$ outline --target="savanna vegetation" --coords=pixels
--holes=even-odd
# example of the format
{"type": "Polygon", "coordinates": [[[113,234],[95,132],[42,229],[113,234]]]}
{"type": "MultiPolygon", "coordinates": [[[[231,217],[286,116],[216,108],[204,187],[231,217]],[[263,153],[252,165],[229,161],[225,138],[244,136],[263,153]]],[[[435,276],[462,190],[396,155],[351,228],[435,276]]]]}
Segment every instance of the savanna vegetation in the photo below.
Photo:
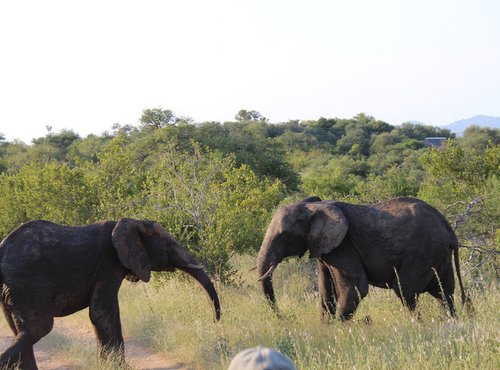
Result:
{"type": "MultiPolygon", "coordinates": [[[[496,231],[500,215],[500,131],[470,126],[461,138],[444,129],[410,123],[394,126],[362,113],[348,120],[339,118],[271,123],[257,111],[240,110],[232,122],[195,122],[163,108],[144,109],[139,126],[114,126],[111,131],[83,138],[72,131],[50,132],[28,145],[18,141],[8,142],[0,136],[0,238],[24,221],[40,218],[71,225],[124,217],[156,220],[194,253],[217,283],[223,307],[223,320],[217,324],[211,323],[209,308],[199,290],[177,274],[156,275],[153,282],[140,288],[126,283],[120,294],[123,327],[159,350],[201,369],[225,369],[233,355],[243,348],[259,345],[272,346],[289,355],[300,369],[490,368],[500,368],[499,344],[500,298],[498,290],[499,272],[498,259],[500,239],[496,231]],[[375,203],[398,196],[418,196],[441,210],[453,226],[462,245],[461,254],[462,274],[477,313],[468,317],[458,303],[459,320],[449,320],[441,314],[433,299],[420,301],[421,320],[410,316],[391,292],[374,288],[361,305],[352,323],[320,325],[314,264],[305,259],[288,261],[276,271],[275,284],[282,315],[278,317],[269,308],[257,286],[255,272],[250,271],[267,225],[276,206],[312,195],[358,203],[375,203]],[[422,140],[432,136],[446,137],[441,148],[426,147],[422,140]],[[373,319],[370,325],[363,324],[361,318],[368,315],[373,319]]],[[[83,350],[77,353],[84,363],[89,351],[83,350]]]]}

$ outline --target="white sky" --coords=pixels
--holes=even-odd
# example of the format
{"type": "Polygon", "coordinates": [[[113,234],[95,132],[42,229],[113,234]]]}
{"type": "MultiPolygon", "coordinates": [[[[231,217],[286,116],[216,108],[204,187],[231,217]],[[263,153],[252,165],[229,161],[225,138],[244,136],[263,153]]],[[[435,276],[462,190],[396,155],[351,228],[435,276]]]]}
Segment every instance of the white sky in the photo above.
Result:
{"type": "Polygon", "coordinates": [[[395,125],[412,119],[436,126],[479,114],[500,116],[500,0],[178,0],[108,1],[0,0],[0,131],[10,141],[17,138],[29,143],[32,138],[46,135],[48,124],[56,132],[64,128],[72,129],[82,136],[111,129],[112,124],[137,124],[143,109],[158,107],[173,110],[176,115],[192,117],[197,122],[209,120],[230,121],[240,109],[257,110],[273,122],[324,117],[349,118],[362,111],[395,125]]]}

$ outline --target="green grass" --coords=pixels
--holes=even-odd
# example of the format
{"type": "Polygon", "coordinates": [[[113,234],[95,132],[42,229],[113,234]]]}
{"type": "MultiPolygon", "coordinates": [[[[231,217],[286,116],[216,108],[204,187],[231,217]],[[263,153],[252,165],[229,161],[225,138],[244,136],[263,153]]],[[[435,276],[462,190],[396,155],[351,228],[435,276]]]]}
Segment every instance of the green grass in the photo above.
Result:
{"type": "MultiPolygon", "coordinates": [[[[221,322],[213,323],[211,306],[201,288],[190,279],[176,273],[175,278],[156,278],[149,284],[124,282],[120,295],[122,325],[125,335],[139,339],[167,357],[187,364],[193,368],[207,370],[227,368],[232,357],[242,349],[259,345],[273,347],[286,354],[294,361],[298,369],[476,369],[500,369],[500,296],[497,283],[482,286],[481,291],[468,289],[475,309],[474,316],[468,316],[457,298],[458,320],[449,319],[443,314],[435,300],[428,295],[422,295],[418,306],[419,318],[412,316],[402,306],[393,291],[373,288],[363,301],[351,322],[343,323],[336,320],[328,324],[320,324],[319,299],[314,287],[316,278],[313,264],[305,259],[301,260],[294,259],[281,263],[274,276],[277,299],[281,314],[277,316],[268,306],[256,281],[256,272],[249,272],[256,259],[248,257],[236,257],[233,262],[239,273],[236,285],[217,287],[223,310],[221,322]],[[372,323],[367,325],[363,319],[369,315],[372,323]]],[[[55,346],[75,359],[82,367],[106,370],[121,368],[116,363],[97,360],[95,343],[80,343],[49,334],[43,345],[55,346]]],[[[76,315],[75,320],[88,320],[88,313],[84,311],[76,315]]]]}
{"type": "Polygon", "coordinates": [[[274,314],[264,299],[256,280],[255,272],[248,271],[256,262],[250,257],[238,257],[234,262],[240,273],[237,286],[218,286],[223,312],[221,322],[213,323],[209,304],[200,288],[188,279],[164,279],[151,284],[125,285],[121,293],[123,327],[130,333],[146,338],[156,349],[201,369],[226,369],[232,357],[242,349],[259,345],[276,348],[291,357],[299,369],[393,369],[408,368],[431,369],[500,369],[500,297],[497,284],[492,284],[480,292],[470,292],[476,312],[475,316],[468,316],[461,304],[457,302],[458,320],[448,319],[440,309],[436,301],[428,295],[422,295],[418,306],[419,318],[412,316],[402,306],[393,291],[373,288],[362,302],[352,322],[346,323],[335,321],[327,325],[320,323],[318,296],[314,289],[315,271],[307,260],[291,260],[281,264],[274,275],[275,287],[281,316],[274,314]],[[372,324],[365,324],[363,317],[371,316],[372,324]]]}

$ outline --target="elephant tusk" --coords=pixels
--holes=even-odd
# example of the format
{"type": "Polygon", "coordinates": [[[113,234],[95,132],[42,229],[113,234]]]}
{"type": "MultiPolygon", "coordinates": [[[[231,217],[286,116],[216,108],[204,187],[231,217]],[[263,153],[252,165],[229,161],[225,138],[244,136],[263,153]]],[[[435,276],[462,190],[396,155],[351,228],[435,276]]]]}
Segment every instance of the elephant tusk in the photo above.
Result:
{"type": "Polygon", "coordinates": [[[260,281],[259,282],[265,279],[273,273],[276,267],[275,265],[271,265],[271,266],[267,272],[256,281],[260,281]]]}
{"type": "Polygon", "coordinates": [[[203,269],[205,268],[201,265],[195,264],[191,264],[191,263],[186,265],[183,267],[194,269],[203,269]]]}

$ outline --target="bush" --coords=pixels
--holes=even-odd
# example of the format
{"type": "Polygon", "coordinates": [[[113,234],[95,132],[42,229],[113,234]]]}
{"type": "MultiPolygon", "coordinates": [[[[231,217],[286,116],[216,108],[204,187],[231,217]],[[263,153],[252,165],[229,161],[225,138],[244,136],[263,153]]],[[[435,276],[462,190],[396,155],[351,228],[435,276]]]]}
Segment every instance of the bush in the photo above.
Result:
{"type": "Polygon", "coordinates": [[[250,253],[258,248],[272,211],[282,198],[283,186],[279,180],[259,179],[247,165],[236,167],[234,158],[204,149],[193,143],[193,152],[189,153],[177,151],[171,147],[164,150],[159,159],[156,167],[149,170],[141,197],[145,202],[144,208],[137,213],[140,217],[154,219],[163,225],[182,242],[202,261],[206,264],[208,272],[222,280],[227,280],[232,273],[229,261],[231,254],[235,252],[250,253]]]}
{"type": "Polygon", "coordinates": [[[82,168],[71,168],[66,164],[55,162],[50,162],[45,164],[32,164],[22,167],[18,173],[12,174],[4,174],[0,176],[0,233],[3,238],[15,227],[24,222],[35,219],[44,219],[65,224],[84,224],[93,219],[96,207],[96,194],[94,190],[86,181],[86,175],[82,168]]]}
{"type": "Polygon", "coordinates": [[[419,192],[420,197],[437,207],[445,216],[449,220],[466,252],[461,252],[468,257],[462,259],[468,262],[464,272],[475,276],[474,283],[484,285],[485,281],[498,280],[500,268],[497,257],[499,253],[500,237],[496,231],[500,220],[500,145],[490,146],[483,151],[473,148],[462,147],[456,141],[450,141],[440,149],[432,149],[426,152],[421,158],[427,176],[419,192]]]}

